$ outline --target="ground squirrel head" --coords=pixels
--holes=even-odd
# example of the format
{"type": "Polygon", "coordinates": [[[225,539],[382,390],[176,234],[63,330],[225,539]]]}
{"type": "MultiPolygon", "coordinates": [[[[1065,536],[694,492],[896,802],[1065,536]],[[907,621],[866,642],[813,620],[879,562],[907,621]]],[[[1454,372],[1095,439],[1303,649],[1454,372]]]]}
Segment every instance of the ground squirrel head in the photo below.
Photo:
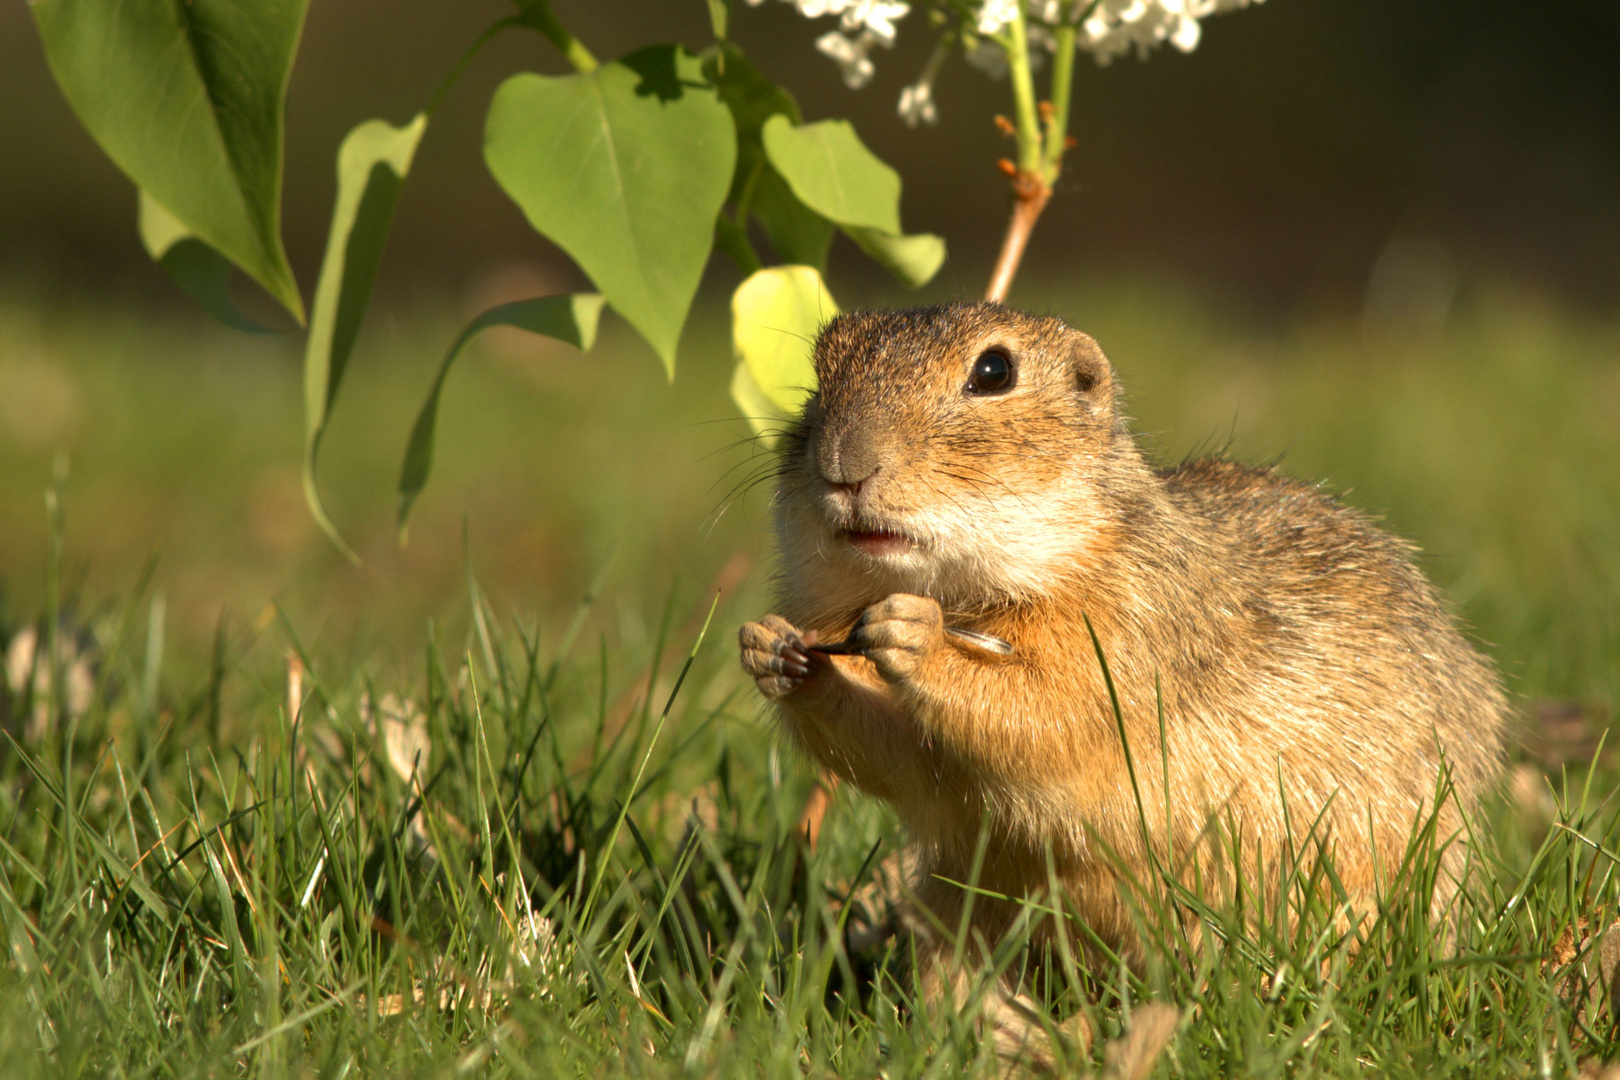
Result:
{"type": "Polygon", "coordinates": [[[855,312],[833,319],[816,341],[814,357],[818,386],[787,443],[778,508],[778,525],[790,582],[819,594],[903,591],[934,596],[949,605],[968,608],[1040,593],[1055,580],[1056,567],[1080,565],[1108,515],[1098,495],[1124,453],[1140,466],[1118,413],[1116,375],[1095,341],[1056,318],[1038,317],[996,305],[959,303],[907,310],[855,312]]]}

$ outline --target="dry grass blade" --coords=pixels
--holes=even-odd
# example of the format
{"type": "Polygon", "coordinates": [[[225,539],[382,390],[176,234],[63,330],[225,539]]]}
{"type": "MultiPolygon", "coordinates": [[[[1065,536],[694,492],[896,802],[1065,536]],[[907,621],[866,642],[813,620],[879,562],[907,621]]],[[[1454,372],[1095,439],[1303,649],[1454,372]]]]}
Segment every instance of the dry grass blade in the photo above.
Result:
{"type": "Polygon", "coordinates": [[[1179,1025],[1182,1016],[1176,1008],[1160,1003],[1141,1005],[1132,1012],[1130,1030],[1122,1037],[1111,1041],[1105,1048],[1104,1080],[1145,1080],[1179,1025]]]}

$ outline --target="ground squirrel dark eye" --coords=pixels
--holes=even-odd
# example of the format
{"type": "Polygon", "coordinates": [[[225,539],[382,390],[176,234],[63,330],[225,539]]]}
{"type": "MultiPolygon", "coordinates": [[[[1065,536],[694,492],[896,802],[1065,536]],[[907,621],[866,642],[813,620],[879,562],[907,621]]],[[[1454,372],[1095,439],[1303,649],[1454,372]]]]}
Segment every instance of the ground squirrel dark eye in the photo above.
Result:
{"type": "Polygon", "coordinates": [[[974,395],[995,395],[1009,392],[1016,383],[1016,370],[1011,358],[1002,351],[991,349],[981,354],[975,362],[965,389],[967,393],[974,395]]]}

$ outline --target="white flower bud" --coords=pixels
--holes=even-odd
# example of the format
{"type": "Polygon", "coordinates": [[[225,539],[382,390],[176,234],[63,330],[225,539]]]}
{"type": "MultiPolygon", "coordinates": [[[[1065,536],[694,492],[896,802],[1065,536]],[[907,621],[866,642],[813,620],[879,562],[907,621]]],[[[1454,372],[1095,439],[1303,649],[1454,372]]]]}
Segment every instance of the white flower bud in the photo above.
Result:
{"type": "Polygon", "coordinates": [[[846,33],[860,32],[873,34],[883,42],[886,47],[892,46],[896,37],[895,21],[909,14],[910,4],[888,0],[857,0],[845,8],[841,16],[841,26],[846,33]]]}
{"type": "Polygon", "coordinates": [[[1174,29],[1170,35],[1170,42],[1183,52],[1191,52],[1197,47],[1201,34],[1200,25],[1197,19],[1187,16],[1182,16],[1175,22],[1174,29]]]}
{"type": "MultiPolygon", "coordinates": [[[[783,0],[793,4],[804,17],[812,19],[830,16],[838,16],[840,30],[828,32],[816,40],[816,48],[839,64],[845,83],[852,88],[862,87],[871,79],[874,69],[869,54],[874,43],[892,48],[897,35],[896,22],[909,14],[911,4],[900,0],[783,0]]],[[[764,0],[746,0],[753,7],[764,0]]]]}
{"type": "Polygon", "coordinates": [[[898,114],[909,127],[915,128],[922,124],[933,125],[938,122],[938,114],[932,95],[932,85],[927,82],[919,82],[903,89],[898,102],[898,114]]]}
{"type": "Polygon", "coordinates": [[[806,18],[817,18],[827,15],[838,15],[851,5],[852,0],[787,0],[793,3],[806,18]]]}
{"type": "Polygon", "coordinates": [[[978,15],[976,27],[979,34],[994,34],[999,32],[1016,18],[1019,0],[984,0],[978,15]]]}
{"type": "Polygon", "coordinates": [[[878,40],[875,35],[864,33],[855,38],[851,38],[837,31],[832,31],[816,39],[816,48],[839,65],[845,84],[854,90],[863,87],[871,78],[875,69],[868,55],[873,44],[878,40]]]}
{"type": "Polygon", "coordinates": [[[1143,58],[1153,49],[1167,42],[1186,53],[1196,48],[1201,38],[1200,20],[1210,15],[1243,7],[1262,0],[1100,0],[1081,27],[1078,37],[1079,47],[1092,53],[1099,64],[1105,64],[1133,47],[1143,58]]]}

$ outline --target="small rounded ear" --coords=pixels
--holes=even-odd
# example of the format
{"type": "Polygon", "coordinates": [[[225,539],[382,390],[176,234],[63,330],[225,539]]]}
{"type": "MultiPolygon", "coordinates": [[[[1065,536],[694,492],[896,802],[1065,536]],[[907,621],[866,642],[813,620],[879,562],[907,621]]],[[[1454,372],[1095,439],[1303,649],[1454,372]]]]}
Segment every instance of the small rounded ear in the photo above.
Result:
{"type": "Polygon", "coordinates": [[[1112,414],[1114,408],[1117,383],[1112,365],[1094,339],[1079,331],[1072,331],[1069,355],[1070,369],[1076,388],[1090,400],[1101,411],[1112,414]]]}

